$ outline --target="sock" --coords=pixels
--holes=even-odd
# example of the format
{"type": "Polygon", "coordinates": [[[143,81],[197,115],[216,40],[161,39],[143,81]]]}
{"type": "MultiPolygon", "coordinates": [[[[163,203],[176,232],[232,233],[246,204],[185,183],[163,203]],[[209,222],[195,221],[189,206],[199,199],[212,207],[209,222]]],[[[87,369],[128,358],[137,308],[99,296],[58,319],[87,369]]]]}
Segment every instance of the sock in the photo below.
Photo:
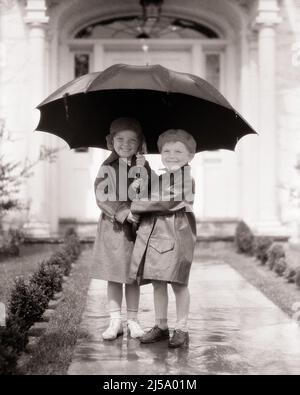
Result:
{"type": "Polygon", "coordinates": [[[138,312],[137,311],[127,310],[127,320],[130,320],[137,321],[137,316],[138,312]]]}
{"type": "Polygon", "coordinates": [[[110,313],[110,317],[111,321],[113,319],[117,319],[121,320],[121,311],[119,310],[115,310],[117,311],[111,311],[110,313]]]}
{"type": "Polygon", "coordinates": [[[186,319],[182,319],[182,320],[177,321],[174,328],[176,330],[180,330],[186,332],[188,332],[187,320],[186,319]]]}
{"type": "Polygon", "coordinates": [[[166,319],[155,319],[155,323],[160,329],[164,330],[168,328],[168,322],[167,324],[168,320],[166,319]]]}

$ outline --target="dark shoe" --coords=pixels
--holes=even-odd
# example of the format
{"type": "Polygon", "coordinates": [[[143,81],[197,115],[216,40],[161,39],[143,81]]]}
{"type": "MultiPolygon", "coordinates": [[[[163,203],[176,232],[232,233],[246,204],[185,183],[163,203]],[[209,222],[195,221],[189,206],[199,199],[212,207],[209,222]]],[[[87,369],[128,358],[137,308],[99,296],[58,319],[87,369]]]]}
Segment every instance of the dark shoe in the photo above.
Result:
{"type": "Polygon", "coordinates": [[[187,346],[189,342],[189,333],[181,330],[174,330],[172,337],[169,341],[168,346],[170,348],[175,348],[187,346]]]}
{"type": "Polygon", "coordinates": [[[157,342],[163,340],[169,339],[169,329],[167,329],[163,330],[156,325],[154,327],[140,338],[140,342],[145,344],[148,343],[152,343],[157,342]]]}

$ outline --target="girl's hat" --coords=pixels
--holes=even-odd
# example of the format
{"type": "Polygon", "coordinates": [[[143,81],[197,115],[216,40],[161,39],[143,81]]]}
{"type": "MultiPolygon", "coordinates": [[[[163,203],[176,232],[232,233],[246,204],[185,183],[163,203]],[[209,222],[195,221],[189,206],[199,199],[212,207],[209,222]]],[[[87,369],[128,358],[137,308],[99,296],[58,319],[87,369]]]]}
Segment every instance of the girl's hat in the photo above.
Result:
{"type": "Polygon", "coordinates": [[[159,152],[161,152],[163,145],[168,142],[176,142],[178,141],[183,143],[187,148],[190,153],[195,154],[196,152],[197,144],[193,136],[184,130],[180,129],[169,129],[161,134],[159,137],[157,144],[158,146],[159,152]]]}
{"type": "Polygon", "coordinates": [[[115,119],[111,124],[110,129],[110,134],[106,136],[107,144],[108,149],[112,151],[113,151],[113,137],[119,132],[125,131],[126,130],[130,130],[136,133],[141,142],[138,152],[145,154],[147,153],[147,150],[144,136],[142,132],[142,128],[140,122],[137,120],[133,118],[125,117],[115,119]]]}

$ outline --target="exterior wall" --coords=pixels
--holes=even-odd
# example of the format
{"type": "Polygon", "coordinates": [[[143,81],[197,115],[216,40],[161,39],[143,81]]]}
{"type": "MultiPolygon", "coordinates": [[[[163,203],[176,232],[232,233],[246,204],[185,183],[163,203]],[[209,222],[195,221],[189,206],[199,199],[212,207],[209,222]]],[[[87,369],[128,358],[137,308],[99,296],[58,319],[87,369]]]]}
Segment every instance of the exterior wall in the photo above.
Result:
{"type": "Polygon", "coordinates": [[[277,106],[279,110],[277,118],[278,140],[280,155],[278,166],[278,191],[280,198],[281,220],[290,225],[294,238],[300,237],[300,232],[295,223],[295,219],[299,224],[300,214],[300,200],[291,198],[291,188],[298,187],[300,192],[300,176],[295,167],[300,154],[300,3],[296,1],[286,1],[281,3],[281,11],[282,23],[278,26],[277,33],[277,55],[276,62],[277,68],[276,72],[277,92],[277,106]]]}
{"type": "MultiPolygon", "coordinates": [[[[33,128],[29,129],[28,114],[33,111],[28,104],[28,95],[30,91],[27,89],[28,85],[28,69],[33,66],[28,59],[27,42],[27,30],[23,20],[24,14],[24,7],[18,2],[12,3],[7,6],[1,5],[0,20],[0,41],[1,49],[0,82],[0,122],[4,123],[6,131],[14,141],[0,148],[5,149],[5,158],[15,160],[24,160],[27,153],[27,144],[30,129],[32,133],[33,128]]],[[[12,217],[17,221],[24,222],[25,218],[17,213],[12,217]]],[[[22,200],[26,204],[26,185],[22,191],[22,200]]]]}
{"type": "MultiPolygon", "coordinates": [[[[1,12],[0,31],[0,88],[0,121],[4,119],[7,128],[17,142],[5,148],[5,155],[9,152],[15,157],[23,158],[27,155],[34,159],[37,155],[40,143],[56,148],[57,139],[45,135],[35,140],[39,142],[32,148],[32,132],[37,124],[38,113],[33,109],[43,91],[43,87],[34,93],[32,89],[32,79],[39,66],[32,58],[31,25],[26,24],[26,2],[16,0],[11,7],[1,12]]],[[[249,1],[221,0],[188,0],[184,2],[177,0],[165,0],[164,9],[171,15],[176,15],[205,22],[228,38],[227,59],[224,68],[225,72],[236,67],[238,71],[238,78],[232,77],[235,73],[226,73],[225,85],[232,87],[227,97],[258,130],[260,125],[259,105],[259,33],[257,28],[253,27],[259,4],[275,4],[272,0],[249,1]]],[[[300,152],[300,87],[297,83],[300,79],[300,57],[296,52],[300,47],[300,4],[296,0],[280,1],[280,14],[282,21],[276,28],[276,104],[277,108],[276,129],[274,133],[276,162],[276,191],[274,201],[278,198],[278,219],[290,226],[296,215],[296,211],[288,196],[288,189],[297,178],[294,165],[300,152]],[[280,188],[281,184],[288,188],[280,188]]],[[[74,31],[89,21],[97,20],[101,16],[127,14],[141,9],[137,0],[118,1],[90,0],[73,0],[53,1],[49,0],[47,13],[49,17],[47,34],[45,38],[46,60],[44,67],[45,86],[44,95],[52,91],[68,79],[67,73],[59,78],[60,61],[66,63],[64,43],[74,31]]],[[[259,189],[264,180],[259,181],[259,173],[264,167],[264,158],[260,153],[263,147],[256,136],[247,136],[238,145],[236,152],[237,169],[239,179],[237,201],[232,200],[229,212],[234,212],[234,204],[238,205],[239,216],[255,227],[261,220],[262,207],[259,198],[259,189]]],[[[32,200],[36,203],[33,212],[38,216],[40,212],[47,215],[42,220],[48,222],[52,233],[56,233],[58,224],[59,202],[56,177],[61,169],[56,165],[46,165],[37,167],[35,177],[22,192],[24,201],[32,200]]],[[[30,3],[44,3],[34,0],[30,3]]]]}

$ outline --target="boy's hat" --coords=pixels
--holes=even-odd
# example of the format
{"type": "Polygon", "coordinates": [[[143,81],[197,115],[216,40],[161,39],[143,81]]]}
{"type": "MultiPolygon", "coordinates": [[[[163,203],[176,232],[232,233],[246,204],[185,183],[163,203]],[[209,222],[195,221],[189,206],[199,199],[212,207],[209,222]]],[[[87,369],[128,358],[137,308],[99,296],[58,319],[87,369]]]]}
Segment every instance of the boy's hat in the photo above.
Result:
{"type": "Polygon", "coordinates": [[[113,151],[113,138],[117,133],[122,131],[129,130],[134,131],[137,135],[141,142],[138,152],[143,153],[143,154],[147,153],[147,149],[144,136],[143,137],[142,128],[140,122],[134,118],[126,117],[116,118],[111,124],[110,127],[110,134],[106,136],[107,146],[109,150],[113,151]]]}
{"type": "Polygon", "coordinates": [[[114,136],[116,134],[121,131],[127,130],[131,130],[137,133],[138,136],[142,135],[142,128],[138,120],[137,120],[133,118],[125,117],[115,119],[111,124],[110,129],[110,135],[114,136]]]}
{"type": "Polygon", "coordinates": [[[161,134],[159,137],[157,144],[158,146],[159,152],[161,152],[163,145],[168,142],[176,142],[178,141],[183,143],[187,148],[190,153],[195,154],[197,145],[195,140],[193,136],[184,130],[180,129],[169,129],[161,134]]]}

